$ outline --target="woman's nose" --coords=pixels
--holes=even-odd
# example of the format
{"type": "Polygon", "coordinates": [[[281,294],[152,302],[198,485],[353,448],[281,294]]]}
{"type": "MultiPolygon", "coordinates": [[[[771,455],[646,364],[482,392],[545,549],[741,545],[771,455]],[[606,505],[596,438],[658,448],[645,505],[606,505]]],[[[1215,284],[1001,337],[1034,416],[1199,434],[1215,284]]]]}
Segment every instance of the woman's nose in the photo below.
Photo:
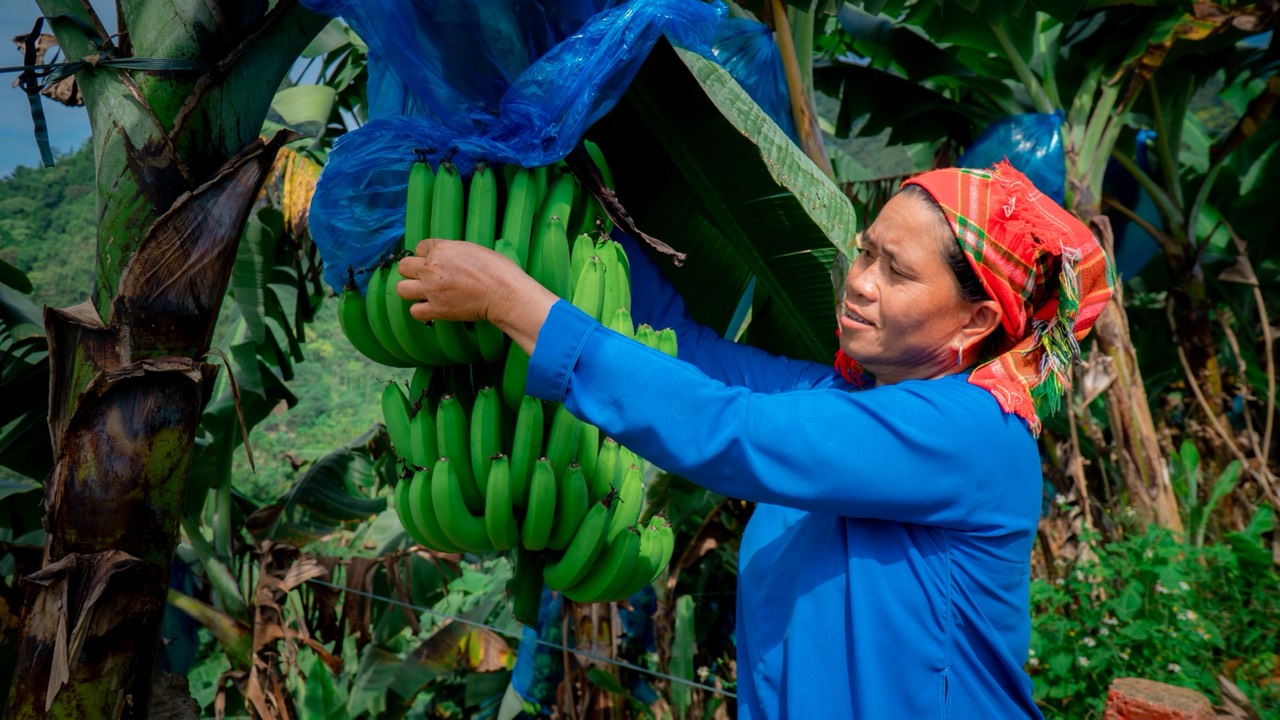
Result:
{"type": "Polygon", "coordinates": [[[846,296],[859,296],[872,301],[875,296],[875,285],[871,268],[864,266],[865,260],[861,262],[856,262],[851,266],[846,279],[844,291],[846,296]]]}

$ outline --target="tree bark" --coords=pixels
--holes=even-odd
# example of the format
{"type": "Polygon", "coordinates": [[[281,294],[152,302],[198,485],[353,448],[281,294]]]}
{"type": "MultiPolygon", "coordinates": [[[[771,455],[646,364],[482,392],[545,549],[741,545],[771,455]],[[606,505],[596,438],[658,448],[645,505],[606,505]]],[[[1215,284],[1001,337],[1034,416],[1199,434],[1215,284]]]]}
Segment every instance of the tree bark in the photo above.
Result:
{"type": "MultiPolygon", "coordinates": [[[[1162,527],[1182,533],[1183,528],[1168,470],[1159,442],[1132,341],[1123,304],[1122,287],[1117,286],[1115,295],[1093,326],[1100,350],[1110,359],[1115,378],[1105,393],[1117,465],[1141,527],[1154,522],[1162,527]]],[[[1109,220],[1100,213],[1087,218],[1089,225],[1100,239],[1108,254],[1112,254],[1113,238],[1109,220]]]]}
{"type": "Polygon", "coordinates": [[[130,42],[116,48],[86,0],[38,0],[67,56],[147,57],[186,60],[202,68],[199,72],[141,72],[90,66],[77,76],[91,121],[98,179],[98,280],[91,300],[72,308],[45,311],[50,349],[50,428],[56,467],[46,482],[44,569],[26,577],[18,667],[6,717],[146,718],[169,576],[195,435],[216,371],[203,361],[225,292],[243,224],[284,136],[265,143],[256,138],[272,96],[299,51],[326,21],[287,0],[260,14],[231,1],[189,4],[163,0],[123,0],[117,5],[130,42]]]}

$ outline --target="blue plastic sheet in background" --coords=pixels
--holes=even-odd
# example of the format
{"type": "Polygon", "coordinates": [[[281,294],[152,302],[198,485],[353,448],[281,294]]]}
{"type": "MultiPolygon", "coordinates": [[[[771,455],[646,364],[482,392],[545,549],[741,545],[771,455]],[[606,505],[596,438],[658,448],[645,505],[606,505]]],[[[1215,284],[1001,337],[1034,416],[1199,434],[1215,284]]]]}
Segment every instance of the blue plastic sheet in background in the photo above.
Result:
{"type": "Polygon", "coordinates": [[[779,51],[771,30],[765,24],[746,18],[729,18],[722,22],[713,47],[715,58],[759,106],[794,142],[799,143],[791,108],[784,70],[779,51]]]}
{"type": "MultiPolygon", "coordinates": [[[[306,6],[328,15],[341,15],[370,47],[370,122],[337,140],[319,180],[311,204],[310,230],[325,262],[325,281],[339,291],[346,282],[348,268],[368,268],[399,247],[403,231],[407,178],[417,150],[423,150],[434,168],[447,155],[467,175],[477,160],[534,167],[554,163],[568,154],[592,124],[614,107],[655,43],[664,34],[675,44],[711,58],[711,44],[726,8],[693,0],[580,0],[563,2],[519,0],[474,0],[465,3],[430,0],[302,0],[306,6]]],[[[362,286],[368,277],[356,275],[362,286]]]]}
{"type": "Polygon", "coordinates": [[[990,125],[969,147],[957,161],[957,167],[979,169],[984,169],[1006,158],[1017,169],[1027,176],[1038,189],[1061,205],[1065,199],[1065,158],[1060,128],[1066,117],[1062,110],[1051,113],[1027,113],[1006,117],[990,125]]]}

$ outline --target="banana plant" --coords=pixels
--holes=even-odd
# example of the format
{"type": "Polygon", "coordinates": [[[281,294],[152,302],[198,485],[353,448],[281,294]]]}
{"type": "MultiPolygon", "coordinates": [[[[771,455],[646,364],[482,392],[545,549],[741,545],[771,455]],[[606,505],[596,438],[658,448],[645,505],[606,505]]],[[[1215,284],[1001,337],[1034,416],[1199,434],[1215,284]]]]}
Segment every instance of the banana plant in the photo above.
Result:
{"type": "Polygon", "coordinates": [[[89,1],[39,0],[39,11],[48,18],[65,57],[101,59],[81,67],[76,77],[92,125],[99,221],[97,277],[91,297],[81,306],[48,311],[45,324],[50,350],[49,426],[55,466],[47,481],[45,575],[51,579],[24,604],[18,667],[8,710],[9,718],[81,716],[83,708],[112,708],[121,691],[134,700],[125,714],[146,716],[170,565],[200,413],[212,389],[215,367],[204,361],[245,218],[283,139],[263,143],[257,133],[281,78],[324,21],[289,0],[246,7],[214,2],[194,8],[169,2],[117,2],[121,33],[107,31],[89,1]],[[63,586],[84,580],[102,592],[89,617],[71,616],[75,609],[53,601],[63,586]],[[83,654],[55,658],[47,652],[63,627],[104,629],[84,634],[83,654]],[[168,59],[171,72],[123,69],[100,61],[135,57],[168,59]]]}

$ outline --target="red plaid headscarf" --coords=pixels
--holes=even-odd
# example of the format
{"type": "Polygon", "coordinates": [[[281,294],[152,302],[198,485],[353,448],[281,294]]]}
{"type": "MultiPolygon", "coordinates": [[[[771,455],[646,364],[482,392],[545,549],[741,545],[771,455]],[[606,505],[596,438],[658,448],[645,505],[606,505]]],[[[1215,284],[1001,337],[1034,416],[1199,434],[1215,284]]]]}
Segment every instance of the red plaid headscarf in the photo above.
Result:
{"type": "MultiPolygon", "coordinates": [[[[943,169],[923,173],[902,183],[919,185],[939,203],[961,247],[990,297],[1002,307],[1004,336],[996,358],[975,368],[969,381],[990,391],[1004,410],[1026,420],[1034,434],[1040,434],[1040,417],[1055,412],[1070,383],[1070,365],[1079,355],[1078,341],[1085,336],[1112,295],[1114,274],[1105,253],[1085,225],[1040,191],[1022,174],[1004,161],[987,170],[943,169]]],[[[856,375],[855,364],[840,352],[836,365],[847,378],[856,375]]]]}

